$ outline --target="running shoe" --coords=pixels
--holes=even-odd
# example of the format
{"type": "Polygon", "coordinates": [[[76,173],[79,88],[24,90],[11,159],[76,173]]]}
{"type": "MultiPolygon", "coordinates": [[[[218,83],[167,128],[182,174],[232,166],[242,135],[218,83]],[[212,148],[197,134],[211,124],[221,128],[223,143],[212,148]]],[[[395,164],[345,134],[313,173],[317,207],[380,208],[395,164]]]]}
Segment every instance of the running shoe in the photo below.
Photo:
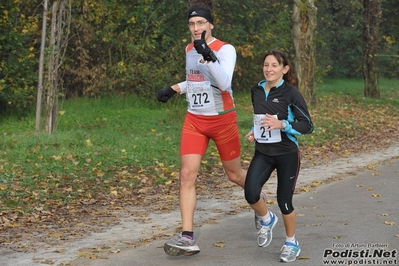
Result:
{"type": "MultiPolygon", "coordinates": [[[[259,222],[260,221],[260,217],[255,211],[255,226],[256,230],[260,230],[261,228],[261,226],[259,222]]],[[[266,206],[266,196],[262,191],[260,195],[263,200],[266,206]]]]}
{"type": "Polygon", "coordinates": [[[278,221],[278,217],[272,212],[268,211],[270,212],[271,219],[269,223],[267,224],[266,224],[261,220],[259,221],[261,226],[260,230],[258,232],[257,243],[258,241],[258,246],[262,247],[266,247],[271,243],[272,239],[272,231],[278,221]]]}
{"type": "Polygon", "coordinates": [[[173,238],[169,241],[164,244],[164,252],[170,256],[189,256],[194,255],[200,252],[200,250],[194,239],[189,238],[185,236],[179,235],[173,238]]]}
{"type": "Polygon", "coordinates": [[[296,244],[294,244],[289,242],[285,242],[285,243],[282,248],[281,247],[282,252],[280,256],[280,261],[283,262],[292,262],[296,260],[296,259],[300,254],[301,250],[297,241],[296,244]]]}

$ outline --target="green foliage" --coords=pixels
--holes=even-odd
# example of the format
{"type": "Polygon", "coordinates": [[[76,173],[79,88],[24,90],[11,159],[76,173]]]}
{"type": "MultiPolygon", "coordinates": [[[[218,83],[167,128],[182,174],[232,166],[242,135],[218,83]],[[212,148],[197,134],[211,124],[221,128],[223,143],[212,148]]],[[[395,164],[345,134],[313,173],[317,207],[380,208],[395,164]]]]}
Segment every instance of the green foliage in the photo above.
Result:
{"type": "MultiPolygon", "coordinates": [[[[141,95],[151,95],[158,89],[179,81],[184,80],[184,48],[191,40],[186,24],[187,2],[164,1],[160,2],[145,0],[127,4],[122,2],[110,1],[92,4],[90,10],[82,4],[82,17],[75,17],[76,21],[75,37],[72,42],[71,50],[78,51],[80,61],[73,57],[75,61],[68,64],[67,76],[71,75],[65,85],[71,95],[84,95],[88,96],[103,95],[118,91],[132,91],[141,95]],[[74,39],[79,41],[74,45],[74,39]],[[107,49],[97,49],[103,46],[107,49]]],[[[214,35],[218,38],[231,43],[236,47],[238,54],[233,86],[236,91],[247,90],[254,82],[262,77],[260,66],[262,56],[266,50],[278,48],[294,57],[291,33],[291,1],[244,2],[227,0],[215,1],[215,26],[214,35]]],[[[362,39],[362,6],[360,2],[352,1],[328,2],[318,1],[318,48],[318,79],[323,76],[332,77],[338,76],[361,77],[362,39]]]]}
{"type": "Polygon", "coordinates": [[[395,78],[398,76],[399,62],[399,7],[399,0],[383,0],[382,3],[383,11],[381,19],[380,31],[381,41],[380,39],[379,67],[380,71],[384,77],[395,78]]]}
{"type": "MultiPolygon", "coordinates": [[[[185,47],[191,41],[189,31],[186,24],[188,2],[181,0],[167,0],[163,1],[149,0],[123,1],[112,0],[100,1],[74,0],[72,4],[72,18],[68,44],[62,71],[62,95],[68,98],[81,97],[106,97],[113,94],[124,93],[134,93],[141,96],[153,98],[157,90],[185,79],[185,47]]],[[[214,18],[215,22],[214,36],[234,45],[237,51],[237,64],[233,82],[234,91],[246,91],[262,77],[261,62],[264,52],[271,49],[280,49],[288,53],[293,60],[294,54],[291,32],[291,17],[293,1],[284,0],[250,1],[219,0],[214,2],[215,6],[214,18]]],[[[20,115],[32,111],[35,102],[38,73],[38,64],[43,6],[36,1],[3,1],[0,7],[0,113],[20,115]]],[[[316,80],[321,83],[323,78],[362,77],[362,55],[363,7],[361,1],[333,1],[319,0],[314,2],[318,9],[317,18],[316,59],[317,63],[316,80]]],[[[398,51],[399,13],[397,0],[387,0],[382,3],[383,12],[380,30],[381,41],[379,58],[382,77],[396,77],[399,69],[398,51]]]]}
{"type": "Polygon", "coordinates": [[[36,70],[38,65],[36,54],[36,42],[39,20],[37,15],[32,12],[35,5],[32,1],[25,1],[26,3],[22,4],[17,1],[8,1],[0,6],[0,113],[6,113],[10,114],[17,109],[20,115],[28,109],[34,101],[37,79],[37,75],[36,70]]]}
{"type": "MultiPolygon", "coordinates": [[[[83,2],[79,8],[79,2],[74,3],[84,16],[74,18],[73,22],[75,35],[71,40],[69,48],[75,55],[67,62],[66,71],[67,80],[65,85],[67,89],[67,95],[74,96],[84,95],[89,97],[123,91],[136,93],[143,96],[152,96],[156,90],[185,79],[184,67],[185,57],[184,47],[191,41],[189,31],[186,25],[187,15],[187,1],[164,1],[160,2],[148,0],[134,2],[127,5],[118,1],[111,1],[92,4],[91,9],[86,8],[83,2]]],[[[228,0],[222,0],[215,3],[215,36],[236,46],[238,54],[237,67],[234,83],[236,90],[246,89],[254,83],[254,77],[261,79],[261,57],[265,51],[274,48],[278,48],[292,53],[291,35],[285,33],[290,31],[290,5],[276,1],[270,1],[270,5],[265,6],[263,2],[256,1],[251,4],[228,0]],[[266,16],[264,10],[275,9],[266,16]],[[240,10],[239,14],[230,10],[240,10]]]]}
{"type": "Polygon", "coordinates": [[[290,54],[292,58],[294,53],[291,32],[291,12],[292,6],[290,1],[268,1],[266,5],[264,1],[257,1],[249,2],[226,0],[216,1],[215,13],[216,17],[215,28],[213,34],[216,37],[234,45],[237,51],[237,62],[233,85],[234,91],[245,91],[258,81],[263,78],[262,67],[263,63],[262,60],[266,51],[273,49],[279,49],[290,54]],[[232,12],[232,10],[240,10],[240,12],[232,12]]]}
{"type": "MultiPolygon", "coordinates": [[[[363,31],[364,27],[363,16],[364,7],[361,1],[333,1],[319,0],[314,2],[318,9],[317,26],[317,50],[316,55],[318,71],[323,70],[326,77],[331,78],[363,78],[362,64],[363,50],[363,31]]],[[[397,0],[386,0],[382,2],[382,14],[380,28],[380,40],[379,65],[381,76],[389,78],[397,76],[399,63],[399,44],[397,39],[399,30],[399,13],[397,0]]]]}
{"type": "Polygon", "coordinates": [[[318,0],[315,4],[318,9],[317,18],[316,62],[319,69],[329,69],[329,72],[325,73],[329,78],[341,78],[346,77],[351,78],[358,77],[362,77],[362,45],[363,41],[362,37],[363,25],[363,6],[361,1],[334,1],[318,0]]]}
{"type": "MultiPolygon", "coordinates": [[[[74,18],[74,34],[69,49],[77,55],[67,62],[66,68],[72,81],[66,85],[68,89],[67,94],[91,96],[104,95],[120,91],[139,93],[144,96],[153,94],[155,88],[161,88],[172,82],[172,79],[184,79],[184,69],[180,68],[184,60],[184,47],[189,41],[186,34],[182,34],[187,29],[185,23],[176,23],[176,20],[185,21],[186,1],[166,1],[140,0],[129,4],[118,1],[96,2],[88,9],[83,2],[79,9],[83,16],[74,18]],[[79,33],[83,30],[84,34],[79,33]]],[[[79,6],[79,1],[74,4],[79,6]]]]}

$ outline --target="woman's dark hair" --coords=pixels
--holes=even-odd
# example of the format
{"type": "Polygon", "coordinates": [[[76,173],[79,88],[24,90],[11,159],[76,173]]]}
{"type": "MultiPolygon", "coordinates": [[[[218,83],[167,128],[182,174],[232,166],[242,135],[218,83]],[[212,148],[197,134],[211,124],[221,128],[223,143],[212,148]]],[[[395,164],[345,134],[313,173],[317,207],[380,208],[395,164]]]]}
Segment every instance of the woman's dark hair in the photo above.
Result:
{"type": "Polygon", "coordinates": [[[296,87],[298,87],[298,81],[293,69],[286,55],[282,52],[278,50],[271,50],[267,52],[266,53],[263,59],[263,63],[267,56],[272,55],[275,57],[278,62],[284,66],[289,66],[289,70],[285,75],[284,73],[283,79],[290,84],[296,87]]]}

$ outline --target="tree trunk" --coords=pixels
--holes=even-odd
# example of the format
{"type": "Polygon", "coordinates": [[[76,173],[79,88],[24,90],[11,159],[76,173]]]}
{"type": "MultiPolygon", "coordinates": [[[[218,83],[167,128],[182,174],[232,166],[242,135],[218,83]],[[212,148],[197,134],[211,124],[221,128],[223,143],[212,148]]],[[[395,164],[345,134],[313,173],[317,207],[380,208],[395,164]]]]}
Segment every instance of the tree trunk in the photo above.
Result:
{"type": "Polygon", "coordinates": [[[378,44],[379,26],[380,24],[382,11],[381,10],[381,0],[363,0],[364,6],[364,17],[365,21],[364,25],[364,44],[363,65],[364,85],[365,83],[364,92],[364,96],[376,99],[378,99],[380,96],[378,81],[379,74],[378,61],[378,44]]]}
{"type": "Polygon", "coordinates": [[[313,106],[316,106],[315,87],[315,80],[314,76],[316,63],[315,56],[315,43],[314,38],[316,26],[316,19],[317,9],[314,5],[314,0],[295,0],[292,17],[293,24],[292,31],[295,50],[295,66],[298,79],[298,87],[307,102],[313,106]]]}
{"type": "Polygon", "coordinates": [[[41,109],[42,105],[43,85],[43,75],[44,63],[45,45],[47,25],[48,0],[44,0],[42,28],[41,44],[40,53],[39,66],[38,87],[36,113],[35,132],[38,133],[40,129],[41,109]]]}
{"type": "MultiPolygon", "coordinates": [[[[65,11],[65,7],[68,0],[53,1],[51,12],[52,16],[50,30],[50,37],[46,62],[47,72],[46,81],[43,89],[44,95],[42,97],[46,99],[45,106],[45,131],[50,134],[54,133],[57,125],[58,107],[58,102],[61,79],[60,67],[62,63],[62,57],[67,45],[67,39],[70,21],[70,10],[65,11]]],[[[39,119],[40,121],[40,114],[39,119]]]]}
{"type": "Polygon", "coordinates": [[[48,65],[48,70],[46,86],[46,121],[45,128],[46,132],[50,134],[54,132],[54,126],[55,122],[54,115],[54,99],[57,97],[56,92],[57,88],[56,87],[56,82],[58,78],[58,74],[56,70],[56,65],[55,58],[57,51],[56,43],[57,19],[58,5],[58,1],[54,1],[52,7],[52,15],[50,31],[50,52],[48,56],[47,67],[48,65]]]}

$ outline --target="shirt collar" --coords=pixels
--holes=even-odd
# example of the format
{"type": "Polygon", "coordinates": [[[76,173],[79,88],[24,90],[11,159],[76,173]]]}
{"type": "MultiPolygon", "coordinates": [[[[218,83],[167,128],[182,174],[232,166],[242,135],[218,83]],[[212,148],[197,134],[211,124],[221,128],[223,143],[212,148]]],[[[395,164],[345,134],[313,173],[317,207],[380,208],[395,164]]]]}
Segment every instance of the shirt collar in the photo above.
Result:
{"type": "MultiPolygon", "coordinates": [[[[264,88],[265,88],[267,81],[265,80],[263,80],[259,82],[259,85],[263,87],[264,88]]],[[[284,84],[284,79],[282,79],[280,83],[277,85],[276,84],[276,88],[278,88],[284,84]]]]}

